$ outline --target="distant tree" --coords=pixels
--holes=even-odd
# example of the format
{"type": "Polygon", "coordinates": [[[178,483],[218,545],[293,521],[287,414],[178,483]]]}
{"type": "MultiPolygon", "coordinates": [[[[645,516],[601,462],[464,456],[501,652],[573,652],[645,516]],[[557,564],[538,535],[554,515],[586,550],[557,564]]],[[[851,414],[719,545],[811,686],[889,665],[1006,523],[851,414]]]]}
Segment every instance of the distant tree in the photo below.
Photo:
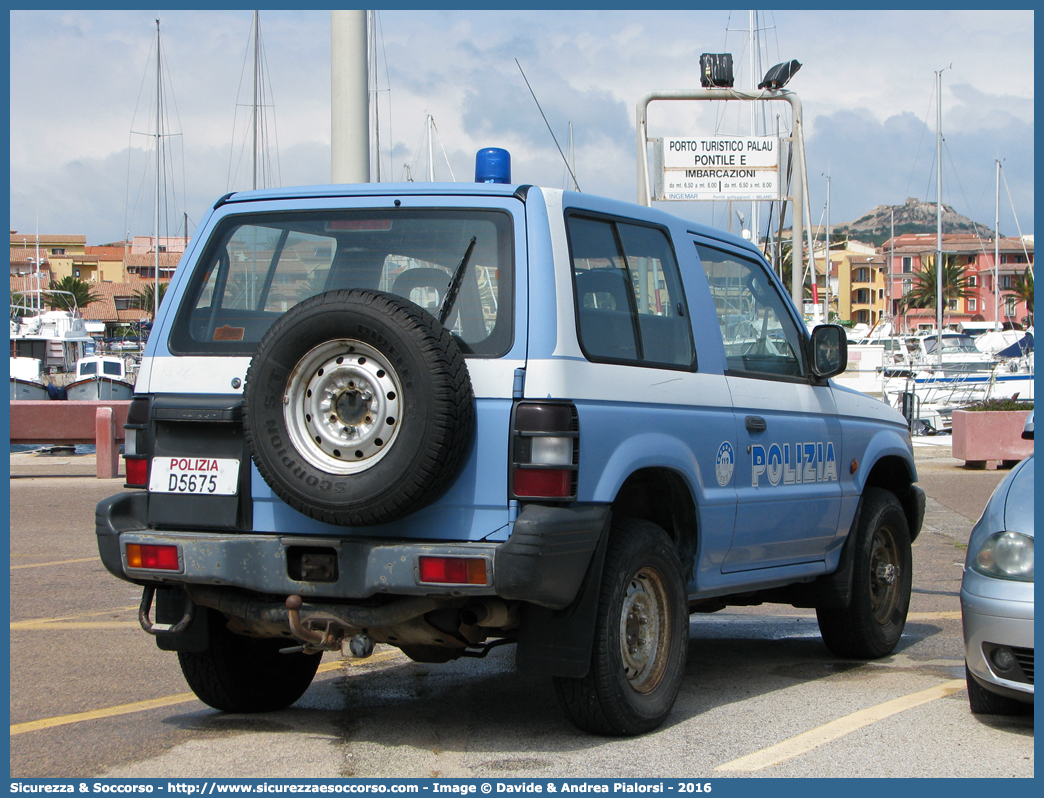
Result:
{"type": "MultiPolygon", "coordinates": [[[[135,291],[130,303],[131,307],[144,310],[149,313],[151,319],[155,314],[155,289],[153,283],[146,283],[142,288],[135,291]]],[[[159,282],[159,303],[162,304],[169,282],[159,282]]]]}
{"type": "Polygon", "coordinates": [[[71,310],[75,307],[83,308],[94,302],[99,301],[100,297],[93,292],[90,283],[73,276],[67,276],[58,281],[50,281],[49,290],[45,295],[47,303],[52,309],[71,310]]]}
{"type": "Polygon", "coordinates": [[[1033,324],[1034,304],[1034,279],[1033,272],[1027,267],[1021,275],[1016,273],[1015,280],[1011,290],[1006,294],[1016,297],[1018,301],[1026,304],[1031,326],[1033,324]]]}
{"type": "MultiPolygon", "coordinates": [[[[921,309],[926,308],[937,309],[937,282],[936,259],[933,255],[922,259],[922,268],[913,275],[913,285],[901,300],[902,306],[906,309],[921,309]]],[[[957,264],[956,256],[944,256],[942,271],[942,296],[944,315],[950,300],[975,297],[974,293],[971,289],[970,280],[966,273],[965,266],[957,264]]]]}

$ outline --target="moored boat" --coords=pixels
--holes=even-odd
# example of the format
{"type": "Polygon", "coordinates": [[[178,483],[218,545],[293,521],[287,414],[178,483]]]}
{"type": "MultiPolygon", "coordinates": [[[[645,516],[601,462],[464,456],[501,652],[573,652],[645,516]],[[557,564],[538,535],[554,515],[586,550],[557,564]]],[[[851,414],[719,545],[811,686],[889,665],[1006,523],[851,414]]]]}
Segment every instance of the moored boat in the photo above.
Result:
{"type": "Polygon", "coordinates": [[[134,389],[125,358],[112,355],[96,355],[82,358],[76,363],[75,379],[66,386],[67,398],[71,400],[131,400],[134,389]]]}
{"type": "Polygon", "coordinates": [[[27,357],[11,357],[10,358],[10,400],[44,400],[61,397],[57,395],[59,390],[55,386],[44,383],[41,374],[41,364],[38,359],[27,357]]]}

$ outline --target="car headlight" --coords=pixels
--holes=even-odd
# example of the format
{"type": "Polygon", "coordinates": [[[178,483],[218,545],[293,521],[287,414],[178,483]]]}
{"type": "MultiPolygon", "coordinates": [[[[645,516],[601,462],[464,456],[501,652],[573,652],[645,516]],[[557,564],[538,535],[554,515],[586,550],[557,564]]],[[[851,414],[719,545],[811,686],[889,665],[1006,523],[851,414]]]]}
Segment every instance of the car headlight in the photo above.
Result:
{"type": "Polygon", "coordinates": [[[1032,537],[1013,532],[1004,531],[990,535],[971,559],[971,568],[982,574],[994,577],[1030,582],[1034,581],[1034,541],[1032,537]]]}

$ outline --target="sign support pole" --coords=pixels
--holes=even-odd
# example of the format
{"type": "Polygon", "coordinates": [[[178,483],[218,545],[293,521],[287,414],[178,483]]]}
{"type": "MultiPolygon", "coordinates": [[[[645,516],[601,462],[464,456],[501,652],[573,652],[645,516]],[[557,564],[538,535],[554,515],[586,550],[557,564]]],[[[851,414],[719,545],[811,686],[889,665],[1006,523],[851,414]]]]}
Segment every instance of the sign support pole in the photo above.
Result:
{"type": "Polygon", "coordinates": [[[793,116],[793,151],[798,178],[793,181],[792,264],[791,296],[799,312],[803,312],[803,283],[804,263],[802,241],[805,226],[803,209],[804,195],[802,183],[805,171],[801,102],[797,95],[787,90],[765,91],[754,93],[730,89],[704,89],[688,91],[653,91],[642,96],[636,108],[637,162],[637,203],[651,208],[652,203],[648,159],[647,113],[649,104],[654,101],[700,100],[785,101],[791,104],[793,116]]]}

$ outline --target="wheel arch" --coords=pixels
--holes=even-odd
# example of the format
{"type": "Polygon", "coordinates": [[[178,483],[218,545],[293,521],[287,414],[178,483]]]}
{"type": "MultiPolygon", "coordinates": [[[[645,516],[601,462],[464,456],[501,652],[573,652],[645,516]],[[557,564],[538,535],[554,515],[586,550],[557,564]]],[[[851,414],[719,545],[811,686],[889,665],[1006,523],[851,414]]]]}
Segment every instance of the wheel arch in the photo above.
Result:
{"type": "Polygon", "coordinates": [[[911,542],[915,540],[921,529],[924,510],[923,492],[915,485],[916,477],[915,466],[905,458],[894,454],[884,455],[874,463],[866,477],[860,491],[862,496],[867,487],[875,487],[887,490],[896,496],[902,506],[907,519],[911,542]]]}
{"type": "Polygon", "coordinates": [[[611,511],[579,593],[571,606],[559,611],[531,604],[525,607],[516,656],[517,667],[523,672],[561,677],[582,678],[588,673],[594,636],[594,620],[597,609],[606,552],[612,533],[612,518],[628,518],[647,521],[663,529],[678,554],[683,585],[691,578],[698,542],[696,500],[683,474],[674,469],[658,466],[636,469],[625,478],[611,501],[611,511]]]}
{"type": "Polygon", "coordinates": [[[675,547],[687,578],[692,572],[698,544],[698,525],[695,500],[688,484],[683,475],[675,470],[663,467],[646,467],[631,473],[623,483],[612,503],[612,512],[615,517],[645,520],[655,524],[666,532],[675,547]]]}

